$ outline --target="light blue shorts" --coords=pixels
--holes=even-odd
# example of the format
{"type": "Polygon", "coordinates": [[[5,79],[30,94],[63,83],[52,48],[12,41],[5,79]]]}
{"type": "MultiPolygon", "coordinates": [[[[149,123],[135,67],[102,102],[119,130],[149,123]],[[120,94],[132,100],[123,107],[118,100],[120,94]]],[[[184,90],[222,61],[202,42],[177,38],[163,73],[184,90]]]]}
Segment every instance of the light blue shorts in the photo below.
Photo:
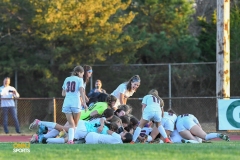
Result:
{"type": "Polygon", "coordinates": [[[62,110],[63,113],[77,113],[81,112],[81,109],[80,108],[72,107],[63,107],[62,110]]]}

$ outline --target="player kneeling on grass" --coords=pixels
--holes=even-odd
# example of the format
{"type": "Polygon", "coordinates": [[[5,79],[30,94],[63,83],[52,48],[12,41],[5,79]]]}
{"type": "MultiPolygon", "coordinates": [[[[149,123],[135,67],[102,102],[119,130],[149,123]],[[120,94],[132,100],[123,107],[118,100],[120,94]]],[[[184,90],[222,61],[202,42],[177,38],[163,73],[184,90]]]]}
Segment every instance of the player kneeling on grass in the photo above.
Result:
{"type": "Polygon", "coordinates": [[[142,102],[142,117],[139,125],[134,132],[133,139],[134,140],[130,143],[135,143],[135,142],[140,134],[142,128],[151,120],[153,120],[155,124],[158,129],[160,134],[163,136],[165,144],[166,143],[172,143],[167,136],[167,135],[162,125],[161,124],[162,115],[164,111],[163,110],[164,103],[162,99],[158,96],[158,91],[154,89],[153,89],[149,91],[148,95],[144,96],[142,102]]]}
{"type": "Polygon", "coordinates": [[[219,133],[210,133],[208,134],[202,129],[200,124],[198,120],[194,115],[190,114],[181,114],[183,115],[179,115],[177,119],[176,126],[177,130],[182,137],[184,138],[183,141],[184,142],[185,142],[184,139],[189,140],[193,140],[198,141],[198,140],[195,136],[196,136],[202,139],[207,141],[211,139],[218,138],[228,141],[230,141],[230,140],[229,136],[219,133]],[[192,135],[196,135],[194,136],[192,135]]]}

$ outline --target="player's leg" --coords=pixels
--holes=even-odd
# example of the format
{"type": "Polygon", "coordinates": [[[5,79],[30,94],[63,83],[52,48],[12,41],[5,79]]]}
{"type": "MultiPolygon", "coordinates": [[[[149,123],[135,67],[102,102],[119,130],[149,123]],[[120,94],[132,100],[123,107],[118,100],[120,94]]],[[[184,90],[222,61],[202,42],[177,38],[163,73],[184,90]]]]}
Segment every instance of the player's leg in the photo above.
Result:
{"type": "Polygon", "coordinates": [[[161,122],[155,122],[156,127],[157,127],[159,132],[164,139],[164,142],[167,143],[172,143],[169,139],[165,130],[161,124],[161,122]]]}
{"type": "Polygon", "coordinates": [[[159,132],[158,128],[154,125],[153,129],[152,130],[150,135],[153,141],[155,138],[156,138],[159,133],[159,132]]]}
{"type": "Polygon", "coordinates": [[[186,129],[187,130],[184,130],[180,132],[179,133],[183,139],[189,140],[193,140],[197,141],[197,138],[196,140],[195,135],[194,137],[190,131],[186,129]]]}
{"type": "Polygon", "coordinates": [[[207,135],[205,131],[203,131],[201,127],[200,128],[197,124],[193,126],[192,126],[190,130],[191,134],[201,138],[204,139],[205,139],[206,135],[207,135]]]}
{"type": "Polygon", "coordinates": [[[135,130],[133,136],[133,140],[131,141],[135,142],[140,134],[141,132],[141,130],[148,122],[149,121],[142,118],[141,119],[139,125],[135,130]]]}
{"type": "Polygon", "coordinates": [[[69,138],[68,141],[69,139],[69,144],[73,144],[73,141],[75,129],[75,124],[72,113],[65,113],[67,120],[69,124],[69,127],[68,132],[69,138]]]}

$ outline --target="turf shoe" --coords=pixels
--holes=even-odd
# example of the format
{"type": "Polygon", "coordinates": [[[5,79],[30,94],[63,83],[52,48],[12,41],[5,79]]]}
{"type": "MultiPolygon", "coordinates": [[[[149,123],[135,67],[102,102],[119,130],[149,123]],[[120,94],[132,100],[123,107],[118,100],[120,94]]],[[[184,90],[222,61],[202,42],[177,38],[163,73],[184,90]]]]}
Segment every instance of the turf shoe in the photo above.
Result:
{"type": "Polygon", "coordinates": [[[190,142],[184,139],[181,139],[181,142],[184,143],[190,143],[190,142]]]}
{"type": "Polygon", "coordinates": [[[135,142],[133,141],[131,141],[130,144],[135,144],[135,142]]]}
{"type": "Polygon", "coordinates": [[[164,141],[164,143],[172,143],[169,138],[165,138],[164,141]]]}
{"type": "Polygon", "coordinates": [[[38,135],[37,134],[33,134],[30,140],[30,142],[31,144],[38,143],[38,135]]]}
{"type": "Polygon", "coordinates": [[[230,141],[230,140],[229,136],[223,134],[219,134],[219,138],[221,138],[221,139],[226,141],[230,141]]]}
{"type": "Polygon", "coordinates": [[[31,130],[36,127],[38,126],[38,124],[39,120],[37,119],[35,119],[29,126],[29,130],[31,130]]]}

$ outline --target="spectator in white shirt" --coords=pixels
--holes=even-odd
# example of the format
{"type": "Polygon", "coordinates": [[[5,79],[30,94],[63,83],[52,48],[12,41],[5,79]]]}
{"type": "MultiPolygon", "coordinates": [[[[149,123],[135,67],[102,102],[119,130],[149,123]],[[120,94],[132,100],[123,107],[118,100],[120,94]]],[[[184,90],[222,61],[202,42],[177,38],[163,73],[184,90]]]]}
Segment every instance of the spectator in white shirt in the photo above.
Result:
{"type": "Polygon", "coordinates": [[[8,126],[8,113],[9,111],[12,116],[14,121],[15,127],[15,129],[17,133],[21,133],[20,130],[19,124],[17,116],[15,102],[13,98],[19,98],[20,96],[16,89],[14,87],[10,86],[10,78],[8,77],[6,77],[3,82],[3,86],[0,87],[0,94],[2,99],[1,100],[1,104],[3,116],[3,123],[4,131],[7,135],[9,133],[8,126]]]}

